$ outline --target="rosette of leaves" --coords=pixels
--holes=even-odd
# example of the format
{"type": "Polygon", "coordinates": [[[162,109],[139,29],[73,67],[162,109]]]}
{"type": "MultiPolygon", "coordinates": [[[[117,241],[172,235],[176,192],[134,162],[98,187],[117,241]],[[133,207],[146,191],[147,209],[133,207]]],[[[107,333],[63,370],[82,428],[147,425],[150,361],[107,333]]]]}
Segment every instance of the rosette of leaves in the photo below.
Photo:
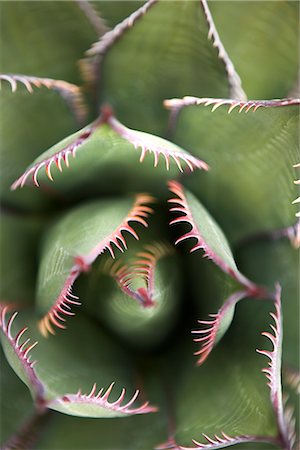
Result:
{"type": "Polygon", "coordinates": [[[297,95],[297,46],[299,5],[295,2],[225,2],[149,0],[145,2],[3,2],[1,98],[2,106],[1,225],[1,394],[1,444],[3,449],[191,449],[243,448],[258,450],[273,448],[291,450],[297,447],[297,410],[299,389],[298,254],[300,239],[297,190],[299,102],[297,95]]]}

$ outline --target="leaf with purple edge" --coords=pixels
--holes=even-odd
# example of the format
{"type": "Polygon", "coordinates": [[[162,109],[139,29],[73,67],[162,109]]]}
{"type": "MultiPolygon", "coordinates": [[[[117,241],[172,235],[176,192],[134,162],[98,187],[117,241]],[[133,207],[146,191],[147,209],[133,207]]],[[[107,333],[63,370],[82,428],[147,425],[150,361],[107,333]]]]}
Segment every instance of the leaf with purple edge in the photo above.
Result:
{"type": "Polygon", "coordinates": [[[114,259],[116,249],[123,252],[127,249],[126,238],[122,233],[126,232],[138,239],[138,235],[131,224],[135,222],[147,228],[146,218],[154,211],[147,205],[155,200],[147,194],[140,194],[132,199],[122,199],[94,201],[78,207],[63,216],[47,233],[42,252],[38,278],[37,293],[37,305],[40,312],[45,314],[40,323],[40,329],[43,334],[55,333],[53,325],[62,329],[67,328],[64,324],[67,316],[74,316],[71,305],[80,305],[79,298],[72,293],[72,287],[75,281],[81,273],[89,270],[92,264],[99,255],[107,250],[114,259]]]}
{"type": "Polygon", "coordinates": [[[202,249],[204,252],[204,257],[210,259],[223,271],[229,275],[235,280],[247,291],[249,295],[258,296],[263,294],[263,290],[250,281],[238,270],[229,245],[222,231],[213,218],[194,195],[182,186],[179,182],[171,181],[169,184],[169,190],[177,196],[168,200],[172,205],[169,211],[181,214],[170,222],[171,225],[184,223],[188,224],[190,230],[177,239],[175,245],[187,239],[195,239],[195,244],[189,252],[193,252],[202,249]]]}
{"type": "MultiPolygon", "coordinates": [[[[179,213],[180,215],[171,221],[170,224],[188,224],[190,230],[181,237],[177,239],[176,244],[188,239],[192,239],[196,241],[196,245],[189,251],[192,252],[199,250],[204,250],[203,256],[213,261],[224,273],[228,275],[236,282],[227,298],[225,297],[223,301],[223,305],[216,311],[211,311],[208,318],[202,319],[198,321],[202,328],[191,331],[196,336],[194,341],[200,345],[200,349],[194,353],[198,357],[198,364],[201,365],[206,359],[215,345],[224,334],[230,325],[233,318],[236,303],[247,296],[256,297],[267,296],[267,292],[261,287],[256,285],[244,276],[238,269],[228,243],[222,231],[214,220],[196,197],[187,190],[178,182],[173,181],[168,183],[171,191],[177,196],[169,200],[172,206],[169,210],[173,213],[179,213]]],[[[197,273],[194,270],[194,275],[198,278],[201,272],[197,273]]],[[[194,285],[192,278],[190,282],[194,285]]]]}
{"type": "MultiPolygon", "coordinates": [[[[34,368],[36,377],[43,386],[43,390],[40,400],[42,406],[72,415],[86,417],[123,417],[134,414],[142,414],[154,412],[158,409],[148,403],[150,402],[140,400],[141,395],[139,387],[134,383],[137,376],[133,362],[129,355],[90,320],[82,317],[75,317],[67,333],[61,334],[54,339],[39,338],[39,343],[34,350],[34,357],[36,361],[34,368]],[[97,385],[103,387],[95,392],[97,385]]],[[[30,328],[30,335],[34,338],[38,337],[39,333],[36,322],[27,314],[15,321],[14,327],[21,327],[26,322],[30,328]]],[[[32,391],[33,386],[32,379],[24,378],[18,368],[18,364],[10,355],[9,349],[6,344],[4,349],[12,367],[32,391]]],[[[27,359],[26,349],[23,344],[21,350],[27,359]]],[[[12,322],[8,322],[7,329],[9,334],[12,322]]]]}
{"type": "Polygon", "coordinates": [[[106,255],[84,280],[76,286],[79,293],[85,294],[85,302],[84,306],[92,317],[97,317],[101,323],[133,348],[142,349],[149,349],[157,347],[168,337],[179,319],[179,298],[181,290],[181,285],[179,275],[179,262],[171,245],[162,241],[157,242],[149,239],[149,235],[159,238],[161,234],[155,235],[150,229],[141,234],[141,241],[130,243],[128,251],[112,263],[106,255]]]}
{"type": "MultiPolygon", "coordinates": [[[[101,102],[111,102],[122,122],[127,121],[128,125],[151,133],[163,135],[167,129],[168,114],[161,106],[164,98],[184,95],[188,92],[192,95],[205,95],[209,92],[227,97],[231,87],[233,96],[244,95],[239,78],[232,64],[228,75],[228,67],[224,60],[224,49],[216,48],[208,37],[211,27],[206,18],[203,5],[207,2],[193,1],[168,2],[151,0],[140,6],[139,10],[119,24],[95,43],[87,53],[87,60],[95,58],[94,71],[98,79],[101,73],[101,102]],[[143,106],[147,98],[147,109],[143,106]]],[[[227,62],[231,59],[227,56],[227,62]]]]}
{"type": "MultiPolygon", "coordinates": [[[[55,79],[66,80],[76,84],[81,82],[76,66],[86,47],[95,39],[96,35],[75,1],[62,4],[52,2],[19,3],[1,2],[1,15],[4,19],[2,30],[2,41],[6,44],[2,46],[1,65],[2,72],[28,74],[55,79]],[[70,32],[73,37],[69,40],[70,32]]],[[[6,111],[1,117],[1,197],[10,205],[22,205],[41,209],[45,207],[47,195],[41,192],[20,192],[12,194],[8,188],[14,180],[31,161],[38,156],[39,152],[76,130],[76,122],[65,101],[55,92],[44,89],[37,89],[33,95],[29,95],[21,86],[16,92],[12,93],[9,85],[4,81],[1,87],[1,111],[6,111]]]]}
{"type": "Polygon", "coordinates": [[[185,180],[185,184],[210,211],[222,227],[231,243],[235,243],[251,234],[270,229],[289,227],[295,224],[296,205],[291,205],[297,196],[297,188],[293,181],[297,178],[295,165],[299,162],[298,138],[299,110],[299,99],[268,101],[256,100],[245,102],[226,100],[224,105],[224,99],[204,99],[181,101],[181,109],[177,101],[173,111],[180,109],[174,141],[188,149],[195,156],[200,155],[209,165],[211,169],[203,178],[194,173],[185,180]],[[213,105],[214,113],[207,107],[203,106],[202,102],[213,105]],[[254,111],[259,104],[263,106],[254,111]],[[237,108],[241,109],[240,114],[237,108]]]}
{"type": "Polygon", "coordinates": [[[261,346],[264,338],[260,335],[262,321],[266,327],[269,320],[268,313],[271,302],[248,302],[239,303],[237,315],[245,315],[252,318],[259,314],[261,318],[261,323],[257,326],[253,320],[245,332],[237,319],[229,332],[201,368],[193,368],[190,345],[185,341],[180,348],[174,347],[168,370],[172,373],[176,370],[176,379],[173,383],[175,394],[173,413],[173,420],[176,424],[173,435],[174,443],[174,448],[206,448],[220,448],[244,442],[253,442],[253,448],[260,448],[258,442],[268,442],[276,446],[280,444],[277,433],[277,425],[267,386],[262,376],[261,371],[263,364],[262,358],[256,353],[255,349],[261,346]]]}
{"type": "Polygon", "coordinates": [[[52,147],[36,159],[12,185],[10,189],[15,190],[28,184],[48,186],[49,182],[54,182],[52,186],[57,189],[69,192],[73,186],[77,187],[87,182],[94,183],[100,190],[109,187],[114,191],[112,179],[107,177],[107,171],[111,175],[110,168],[114,168],[113,172],[122,170],[122,192],[124,192],[124,178],[128,171],[135,182],[135,190],[139,184],[142,177],[144,188],[146,179],[153,186],[157,180],[173,177],[179,172],[191,172],[197,169],[207,170],[208,166],[201,160],[192,156],[186,151],[172,143],[157,136],[127,128],[114,117],[110,107],[106,106],[97,120],[52,147]],[[140,153],[139,161],[144,163],[140,166],[137,153],[140,153]],[[137,175],[133,178],[133,171],[137,175]]]}

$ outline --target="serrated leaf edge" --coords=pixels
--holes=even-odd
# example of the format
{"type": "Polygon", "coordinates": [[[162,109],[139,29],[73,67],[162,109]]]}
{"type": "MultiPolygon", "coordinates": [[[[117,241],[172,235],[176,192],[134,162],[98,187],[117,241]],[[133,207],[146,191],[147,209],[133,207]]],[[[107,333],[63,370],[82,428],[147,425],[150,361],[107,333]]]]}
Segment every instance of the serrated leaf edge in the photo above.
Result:
{"type": "Polygon", "coordinates": [[[270,315],[274,322],[274,325],[270,323],[271,332],[262,332],[262,335],[271,341],[273,348],[272,350],[262,350],[258,349],[255,351],[269,358],[268,367],[261,369],[267,379],[267,384],[270,390],[270,396],[272,405],[276,416],[279,434],[278,438],[285,449],[292,450],[294,443],[294,431],[292,428],[292,420],[287,421],[287,415],[284,410],[282,391],[281,373],[282,331],[282,320],[281,297],[281,288],[279,284],[276,284],[276,290],[274,296],[275,312],[271,312],[270,315]]]}
{"type": "Polygon", "coordinates": [[[20,187],[22,189],[27,182],[30,175],[34,185],[39,188],[38,175],[40,170],[45,168],[45,172],[50,181],[54,181],[51,171],[54,163],[59,171],[63,171],[62,161],[69,169],[69,156],[75,158],[78,150],[93,134],[97,128],[101,127],[103,124],[107,124],[113,131],[132,145],[136,149],[141,148],[141,155],[139,161],[142,163],[147,153],[152,153],[154,156],[154,167],[157,167],[161,155],[165,158],[166,170],[169,170],[170,164],[170,159],[173,159],[181,173],[185,170],[191,172],[195,169],[201,169],[208,170],[208,165],[204,162],[186,152],[178,147],[178,151],[168,149],[167,146],[156,146],[151,139],[151,135],[128,128],[122,124],[114,117],[111,109],[108,105],[104,105],[102,109],[102,114],[91,124],[82,130],[78,138],[51,156],[28,167],[25,171],[11,186],[11,190],[15,190],[20,187]],[[185,163],[186,167],[182,167],[181,163],[185,163]]]}
{"type": "Polygon", "coordinates": [[[187,239],[196,239],[196,245],[194,245],[190,251],[190,253],[200,249],[204,251],[203,257],[210,259],[226,273],[241,284],[247,291],[247,295],[254,297],[265,297],[266,295],[265,289],[256,285],[248,279],[237,270],[235,271],[226,264],[219,256],[214,253],[204,240],[194,220],[185,195],[184,193],[183,186],[178,182],[173,180],[168,182],[169,190],[177,196],[176,198],[172,198],[168,200],[169,203],[178,205],[170,208],[170,212],[176,212],[184,214],[170,221],[170,225],[181,223],[187,223],[191,226],[191,230],[176,240],[175,245],[187,239]]]}
{"type": "Polygon", "coordinates": [[[247,296],[247,291],[237,291],[231,295],[227,298],[223,305],[216,314],[209,314],[209,320],[198,320],[198,323],[203,327],[199,330],[193,330],[191,334],[200,335],[200,336],[193,339],[195,343],[201,343],[200,349],[194,353],[195,356],[199,356],[197,363],[198,366],[202,365],[206,360],[213,349],[216,343],[217,335],[222,319],[226,313],[230,308],[234,308],[237,302],[241,300],[247,296]]]}
{"type": "Polygon", "coordinates": [[[46,87],[47,89],[57,91],[64,99],[70,107],[79,123],[84,123],[87,117],[87,107],[80,87],[72,83],[66,82],[68,81],[33,76],[21,74],[0,74],[0,80],[7,81],[10,85],[13,93],[16,92],[18,83],[20,83],[24,85],[26,89],[30,94],[34,93],[33,87],[39,88],[46,87]]]}
{"type": "Polygon", "coordinates": [[[139,223],[145,227],[149,226],[145,220],[154,211],[146,204],[154,202],[154,198],[147,194],[137,194],[133,205],[127,216],[116,230],[103,240],[86,255],[78,256],[74,258],[74,264],[60,294],[54,304],[38,323],[39,329],[43,336],[48,336],[48,334],[56,334],[53,325],[61,329],[66,329],[66,316],[72,316],[76,313],[71,312],[71,305],[76,305],[80,306],[79,297],[72,295],[72,285],[81,273],[87,271],[98,256],[107,250],[113,259],[115,257],[113,244],[123,253],[127,248],[126,240],[122,233],[126,231],[138,240],[139,236],[129,223],[130,222],[139,223]]]}
{"type": "Polygon", "coordinates": [[[218,50],[218,54],[219,58],[223,63],[225,67],[227,74],[230,87],[230,95],[235,98],[243,100],[247,99],[246,94],[242,87],[242,83],[240,78],[229,55],[228,54],[221,40],[216,27],[211,13],[208,4],[206,0],[201,0],[201,4],[204,14],[206,20],[209,28],[208,35],[208,39],[212,41],[213,46],[218,50]]]}
{"type": "Polygon", "coordinates": [[[122,405],[126,394],[126,389],[122,388],[120,395],[117,400],[113,402],[109,402],[109,396],[111,393],[115,383],[113,381],[105,391],[103,387],[96,393],[97,389],[97,385],[95,382],[89,394],[83,394],[80,389],[76,394],[66,394],[53,400],[47,404],[50,409],[55,403],[77,403],[95,405],[105,409],[128,415],[152,413],[158,411],[158,408],[150,405],[148,401],[138,407],[132,408],[131,407],[139,396],[140,391],[136,390],[131,399],[126,403],[122,405]]]}
{"type": "Polygon", "coordinates": [[[228,106],[228,115],[236,108],[238,108],[240,114],[242,112],[248,113],[251,109],[254,113],[260,107],[266,108],[283,107],[296,105],[300,105],[300,99],[290,98],[283,99],[261,100],[241,100],[231,99],[209,98],[199,98],[191,96],[186,96],[180,99],[175,98],[173,99],[168,99],[164,101],[164,106],[168,109],[180,109],[184,107],[201,105],[208,106],[212,106],[212,112],[222,106],[228,106]]]}
{"type": "Polygon", "coordinates": [[[31,339],[29,338],[22,342],[24,335],[29,327],[25,327],[18,331],[14,337],[12,334],[12,325],[18,313],[17,311],[13,313],[7,321],[6,318],[9,307],[0,305],[0,327],[5,335],[15,354],[19,360],[27,376],[35,395],[36,406],[42,410],[45,404],[44,399],[44,386],[37,376],[34,367],[37,361],[31,359],[30,351],[39,343],[37,341],[29,345],[31,339]]]}

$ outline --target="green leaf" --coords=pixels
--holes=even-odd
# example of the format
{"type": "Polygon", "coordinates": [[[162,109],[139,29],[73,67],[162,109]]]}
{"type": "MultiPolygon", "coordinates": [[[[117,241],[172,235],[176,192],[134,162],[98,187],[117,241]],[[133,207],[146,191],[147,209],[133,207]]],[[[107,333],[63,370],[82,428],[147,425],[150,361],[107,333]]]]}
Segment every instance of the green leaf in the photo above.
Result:
{"type": "MultiPolygon", "coordinates": [[[[299,355],[297,349],[297,343],[300,339],[298,322],[299,310],[299,252],[291,246],[287,239],[273,240],[262,239],[255,242],[249,242],[239,249],[237,256],[242,269],[254,280],[259,283],[262,283],[272,288],[275,282],[279,282],[282,287],[282,298],[283,320],[284,335],[283,346],[283,362],[299,369],[299,355]]],[[[259,321],[259,316],[255,321],[259,321]]]]}
{"type": "MultiPolygon", "coordinates": [[[[207,361],[201,368],[194,368],[189,355],[190,349],[186,342],[184,348],[174,350],[173,360],[169,369],[171,374],[176,370],[176,379],[173,383],[175,391],[175,415],[174,419],[176,424],[175,440],[177,444],[193,448],[192,439],[208,444],[202,433],[212,438],[216,435],[222,438],[222,432],[231,437],[240,436],[256,437],[258,441],[271,440],[275,438],[277,433],[275,420],[267,386],[263,375],[260,371],[265,363],[264,358],[255,352],[256,346],[265,348],[265,339],[260,334],[261,328],[256,326],[255,322],[249,319],[245,334],[245,325],[241,327],[238,320],[207,361]],[[180,366],[178,363],[180,353],[180,366]]],[[[266,312],[272,308],[271,303],[249,303],[242,302],[238,307],[238,317],[242,313],[252,318],[257,314],[264,318],[264,329],[268,329],[269,318],[266,312]]]]}
{"type": "Polygon", "coordinates": [[[167,123],[167,112],[162,109],[162,101],[166,98],[185,95],[220,95],[226,97],[229,93],[229,84],[224,64],[218,57],[218,49],[213,47],[212,43],[207,37],[209,30],[200,2],[189,1],[173,2],[160,1],[150,7],[151,2],[146,3],[150,8],[136,20],[129,19],[121,24],[107,36],[106,35],[87,52],[89,56],[99,55],[103,59],[101,63],[101,102],[108,102],[113,105],[120,120],[125,122],[131,127],[162,135],[166,131],[167,123]],[[147,107],[144,106],[147,99],[147,107]]]}
{"type": "MultiPolygon", "coordinates": [[[[53,2],[36,2],[26,3],[19,1],[13,4],[9,2],[2,2],[0,7],[3,19],[2,36],[4,44],[1,57],[3,73],[24,73],[28,75],[45,76],[79,83],[77,61],[82,55],[84,50],[96,37],[88,21],[76,3],[68,2],[61,4],[53,2]]],[[[1,111],[6,112],[1,114],[1,124],[2,142],[6,144],[1,146],[1,194],[3,199],[11,204],[34,206],[40,208],[45,207],[45,196],[40,193],[20,193],[12,195],[9,191],[9,186],[27,164],[38,155],[43,148],[47,148],[67,134],[75,130],[75,122],[65,103],[56,93],[45,90],[37,91],[31,95],[20,87],[16,93],[12,93],[4,81],[1,96],[1,111]]]]}
{"type": "Polygon", "coordinates": [[[219,31],[220,36],[232,59],[237,70],[243,81],[243,86],[249,98],[277,98],[289,96],[297,80],[298,64],[298,56],[296,42],[298,41],[299,29],[298,19],[299,15],[299,4],[293,1],[265,2],[256,3],[251,1],[243,2],[232,2],[228,1],[220,2],[209,1],[209,3],[215,23],[219,31]]]}
{"type": "Polygon", "coordinates": [[[41,234],[43,223],[40,219],[34,219],[20,215],[4,213],[1,219],[0,250],[0,256],[1,260],[0,267],[0,276],[1,280],[0,289],[0,295],[1,303],[20,304],[32,304],[35,296],[36,268],[37,246],[37,239],[41,234]]]}
{"type": "Polygon", "coordinates": [[[179,120],[175,140],[196,155],[207,161],[211,169],[206,175],[193,174],[184,182],[197,196],[210,211],[223,228],[230,242],[238,240],[257,231],[289,226],[294,223],[295,207],[290,204],[297,196],[294,180],[295,176],[293,165],[298,162],[298,107],[294,106],[260,108],[254,112],[239,114],[235,109],[229,116],[225,107],[221,107],[213,113],[201,106],[189,106],[182,109],[179,120]]]}
{"type": "MultiPolygon", "coordinates": [[[[33,358],[37,361],[34,368],[37,378],[43,387],[42,399],[45,406],[67,414],[86,417],[123,417],[127,414],[154,412],[155,410],[146,403],[140,407],[135,408],[135,404],[122,409],[133,397],[138,398],[139,391],[135,391],[134,397],[134,379],[135,373],[133,364],[129,356],[91,321],[83,318],[75,318],[67,333],[61,334],[54,339],[45,339],[41,338],[34,319],[28,317],[28,313],[26,317],[16,319],[10,328],[13,337],[25,322],[30,328],[30,337],[39,339],[39,343],[31,352],[33,358]],[[89,393],[94,383],[103,388],[101,397],[94,395],[84,395],[89,393]],[[123,394],[121,403],[112,403],[118,401],[122,388],[126,389],[123,394]],[[112,392],[112,383],[116,384],[112,392]]],[[[20,370],[20,359],[17,358],[12,346],[5,336],[2,341],[6,356],[11,366],[30,389],[34,387],[31,382],[20,370]]]]}
{"type": "Polygon", "coordinates": [[[107,249],[114,259],[114,247],[118,248],[122,253],[126,248],[126,240],[122,233],[126,231],[138,240],[138,235],[129,223],[136,222],[147,227],[146,219],[153,210],[146,205],[154,199],[147,194],[138,194],[135,199],[122,199],[93,201],[77,207],[66,214],[49,230],[46,236],[42,251],[39,269],[37,288],[37,308],[42,313],[47,313],[40,323],[42,334],[54,333],[52,324],[64,329],[65,327],[61,322],[65,321],[63,315],[74,315],[70,311],[70,305],[75,304],[79,305],[78,298],[72,294],[72,285],[81,273],[88,270],[96,258],[107,249]]]}
{"type": "Polygon", "coordinates": [[[137,242],[130,246],[124,257],[118,258],[115,263],[111,264],[107,257],[103,259],[93,273],[87,275],[84,285],[77,289],[84,295],[86,307],[91,315],[95,316],[116,335],[135,348],[150,348],[162,343],[177,324],[179,303],[180,285],[178,262],[173,248],[165,243],[148,240],[142,238],[142,242],[137,242]]]}
{"type": "Polygon", "coordinates": [[[16,375],[7,362],[1,349],[1,379],[0,377],[1,385],[1,443],[4,447],[4,443],[8,441],[15,432],[21,427],[34,411],[32,400],[28,391],[24,385],[16,375]]]}
{"type": "Polygon", "coordinates": [[[162,181],[175,175],[185,170],[189,172],[195,169],[207,169],[207,164],[193,157],[176,145],[159,137],[127,128],[114,118],[109,108],[105,108],[102,114],[96,121],[52,147],[36,159],[12,185],[13,190],[27,183],[39,186],[40,182],[53,190],[53,185],[44,183],[49,180],[53,181],[53,175],[55,179],[54,189],[67,191],[68,195],[74,195],[74,187],[76,195],[84,189],[89,193],[97,187],[98,191],[109,190],[113,192],[120,192],[120,178],[122,177],[122,191],[148,187],[154,187],[160,181],[159,189],[162,190],[162,181]],[[142,167],[138,162],[139,151],[141,152],[139,160],[143,162],[142,167]],[[58,170],[64,174],[57,174],[58,170]],[[153,153],[153,159],[149,157],[153,153]],[[70,170],[66,170],[71,164],[70,170]],[[170,170],[170,174],[166,173],[170,170]]]}
{"type": "Polygon", "coordinates": [[[166,439],[166,429],[165,418],[160,414],[129,417],[122,419],[99,420],[73,417],[56,414],[51,419],[50,427],[44,432],[35,448],[38,450],[52,450],[58,448],[61,450],[99,450],[130,450],[153,449],[158,442],[166,439]]]}
{"type": "Polygon", "coordinates": [[[237,281],[251,294],[257,293],[258,288],[239,271],[226,238],[221,229],[210,214],[196,197],[179,183],[173,180],[169,184],[170,191],[177,196],[168,200],[172,205],[170,212],[180,213],[181,214],[170,222],[171,225],[184,223],[188,224],[190,230],[175,241],[175,245],[187,239],[195,239],[196,243],[189,252],[193,252],[202,249],[205,257],[212,260],[219,268],[237,281]]]}

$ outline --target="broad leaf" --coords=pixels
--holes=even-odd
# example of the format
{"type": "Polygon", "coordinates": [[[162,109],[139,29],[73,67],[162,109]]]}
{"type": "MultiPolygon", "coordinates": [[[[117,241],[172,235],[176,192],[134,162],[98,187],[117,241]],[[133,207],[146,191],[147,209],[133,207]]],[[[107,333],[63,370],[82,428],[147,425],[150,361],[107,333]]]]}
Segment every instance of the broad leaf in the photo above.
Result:
{"type": "Polygon", "coordinates": [[[135,222],[147,227],[146,217],[153,211],[147,204],[152,202],[153,198],[146,194],[138,194],[135,199],[106,200],[89,202],[70,211],[57,222],[47,233],[43,247],[39,269],[37,292],[37,305],[40,312],[46,314],[40,323],[41,332],[45,335],[49,332],[54,334],[53,325],[64,329],[65,315],[72,315],[70,304],[80,305],[77,295],[72,294],[72,285],[81,273],[89,270],[91,265],[100,254],[107,250],[114,259],[115,247],[122,252],[127,248],[126,240],[122,233],[126,232],[138,239],[138,235],[129,223],[135,222]]]}
{"type": "MultiPolygon", "coordinates": [[[[127,354],[107,336],[91,321],[83,318],[75,319],[67,333],[59,335],[54,339],[42,339],[34,321],[27,316],[16,320],[10,326],[11,336],[15,335],[24,323],[29,324],[31,337],[40,339],[38,345],[30,352],[36,361],[34,368],[37,379],[43,388],[41,399],[46,407],[71,415],[87,417],[123,417],[129,414],[140,414],[154,411],[157,409],[148,406],[148,402],[137,406],[135,401],[139,395],[139,390],[135,390],[135,375],[133,363],[127,354]],[[95,382],[99,386],[97,391],[95,382]],[[96,395],[101,388],[100,395],[96,395]]],[[[2,340],[6,356],[11,366],[31,390],[36,390],[30,379],[24,376],[24,371],[19,367],[22,363],[8,338],[4,335],[2,340]]]]}
{"type": "Polygon", "coordinates": [[[163,99],[174,96],[188,95],[222,95],[226,97],[229,93],[229,84],[224,63],[218,56],[219,49],[213,47],[212,41],[208,39],[209,27],[200,3],[192,1],[168,2],[162,1],[156,2],[150,1],[140,7],[140,13],[123,22],[106,35],[87,52],[88,56],[100,57],[101,85],[101,102],[108,102],[112,104],[121,120],[133,127],[157,134],[165,133],[167,125],[167,112],[163,110],[162,103],[163,99]]]}
{"type": "Polygon", "coordinates": [[[110,107],[105,107],[101,115],[96,121],[52,147],[36,159],[12,185],[13,190],[28,184],[33,184],[37,187],[41,184],[49,188],[67,191],[69,196],[74,194],[74,186],[76,195],[84,190],[90,194],[90,190],[116,192],[120,192],[120,178],[122,178],[122,192],[134,189],[152,187],[157,190],[162,190],[162,183],[155,186],[159,181],[174,176],[179,172],[189,172],[195,169],[209,169],[203,161],[193,157],[179,147],[170,142],[156,136],[130,129],[121,124],[112,114],[110,107]],[[54,186],[50,184],[44,184],[47,179],[54,181],[54,186]]]}
{"type": "Polygon", "coordinates": [[[35,294],[37,245],[37,239],[41,234],[43,226],[43,221],[14,214],[3,213],[1,223],[0,246],[1,265],[0,266],[1,272],[0,299],[1,303],[8,304],[6,303],[21,305],[33,303],[35,294]]]}
{"type": "MultiPolygon", "coordinates": [[[[265,338],[260,335],[261,329],[255,325],[255,321],[249,319],[247,333],[239,326],[237,321],[231,331],[223,340],[204,365],[200,368],[194,368],[191,360],[186,353],[191,351],[186,344],[178,366],[178,348],[174,353],[174,357],[170,370],[173,374],[175,366],[177,373],[176,380],[173,384],[176,392],[175,403],[175,417],[176,429],[174,437],[177,444],[186,447],[193,447],[192,439],[207,445],[208,449],[210,443],[202,433],[212,439],[216,436],[226,441],[220,447],[225,445],[227,440],[222,433],[234,440],[227,442],[232,445],[240,441],[235,437],[245,436],[245,440],[272,441],[277,435],[276,424],[267,386],[261,370],[265,362],[263,357],[255,352],[256,347],[266,348],[265,338]]],[[[241,312],[253,318],[257,313],[264,317],[265,325],[264,329],[268,329],[269,318],[267,313],[268,309],[272,309],[272,303],[243,303],[238,308],[238,316],[241,312]]]]}
{"type": "MultiPolygon", "coordinates": [[[[13,2],[2,2],[0,7],[3,19],[2,38],[5,43],[2,50],[1,60],[3,73],[19,73],[64,80],[79,83],[77,61],[82,55],[84,50],[96,37],[87,19],[75,2],[58,3],[54,2],[13,2]],[[70,32],[73,37],[70,41],[70,32]]],[[[20,193],[12,195],[9,191],[9,186],[21,172],[40,152],[76,129],[74,119],[63,99],[53,92],[47,92],[47,89],[38,90],[30,95],[25,89],[20,86],[15,93],[10,92],[10,88],[4,80],[2,84],[1,101],[1,110],[6,112],[1,117],[2,146],[1,151],[1,178],[2,182],[1,195],[8,203],[34,205],[40,208],[45,206],[45,197],[38,193],[20,193]]]]}
{"type": "MultiPolygon", "coordinates": [[[[255,242],[249,242],[241,247],[238,253],[238,259],[242,268],[245,272],[249,276],[258,283],[262,283],[272,288],[275,282],[279,282],[282,287],[282,298],[283,320],[284,335],[283,348],[283,362],[299,370],[299,355],[297,349],[297,342],[299,342],[299,328],[298,324],[299,308],[299,252],[291,246],[287,239],[277,240],[272,240],[262,239],[255,242]]],[[[257,317],[256,321],[260,320],[257,317]]]]}
{"type": "MultiPolygon", "coordinates": [[[[297,196],[294,180],[295,176],[293,165],[298,162],[298,106],[278,106],[262,108],[245,113],[245,109],[239,114],[236,109],[228,115],[228,106],[222,106],[212,113],[209,109],[200,105],[185,107],[181,110],[175,140],[189,150],[196,156],[201,156],[212,169],[205,175],[192,175],[185,181],[188,186],[211,212],[222,227],[230,241],[236,241],[251,233],[258,231],[289,226],[295,222],[294,216],[297,210],[291,203],[297,196]]],[[[216,99],[215,103],[223,104],[216,99]]],[[[231,101],[232,105],[239,102],[231,101]]]]}
{"type": "MultiPolygon", "coordinates": [[[[214,272],[208,272],[208,277],[216,283],[218,287],[214,289],[210,294],[214,300],[214,308],[216,301],[216,295],[219,304],[223,301],[222,306],[216,311],[211,311],[208,318],[202,319],[198,321],[203,327],[199,330],[192,331],[197,335],[201,335],[193,340],[201,344],[201,349],[194,354],[199,355],[198,364],[202,364],[210,353],[213,347],[220,339],[226,331],[232,320],[236,304],[240,300],[247,296],[258,297],[269,297],[264,288],[256,285],[244,276],[238,269],[228,243],[222,231],[214,220],[202,205],[197,198],[177,182],[171,181],[169,185],[171,192],[177,196],[169,200],[172,206],[169,211],[181,214],[170,222],[171,225],[185,223],[190,228],[188,232],[183,234],[175,243],[177,244],[188,239],[192,239],[196,241],[190,252],[201,250],[205,251],[203,256],[211,260],[226,274],[230,276],[234,283],[230,282],[225,291],[228,291],[228,298],[224,297],[224,287],[220,287],[220,280],[216,279],[214,272]]],[[[196,274],[196,280],[201,280],[201,271],[196,274]]],[[[203,290],[202,286],[196,291],[199,297],[203,290]]],[[[192,287],[195,284],[193,280],[190,280],[192,287]]],[[[195,276],[195,269],[193,273],[195,276]]],[[[205,271],[203,274],[205,278],[205,271]]]]}
{"type": "Polygon", "coordinates": [[[296,84],[299,58],[296,47],[293,43],[297,42],[299,33],[299,3],[291,1],[267,2],[260,2],[259,7],[257,3],[249,1],[237,2],[228,1],[218,2],[210,1],[209,5],[221,38],[231,57],[237,70],[243,81],[243,86],[249,98],[276,98],[288,96],[296,84]]]}
{"type": "Polygon", "coordinates": [[[7,362],[1,349],[1,351],[1,399],[1,446],[10,441],[10,439],[15,432],[23,426],[28,418],[34,413],[34,407],[29,392],[13,371],[7,362]],[[12,399],[18,399],[16,401],[12,399]]]}
{"type": "Polygon", "coordinates": [[[165,418],[159,413],[157,414],[131,417],[127,417],[123,419],[97,420],[84,418],[84,419],[56,414],[51,419],[50,427],[44,431],[36,447],[37,450],[52,450],[58,448],[61,450],[96,450],[130,450],[153,449],[159,441],[166,439],[166,427],[165,418]]]}

